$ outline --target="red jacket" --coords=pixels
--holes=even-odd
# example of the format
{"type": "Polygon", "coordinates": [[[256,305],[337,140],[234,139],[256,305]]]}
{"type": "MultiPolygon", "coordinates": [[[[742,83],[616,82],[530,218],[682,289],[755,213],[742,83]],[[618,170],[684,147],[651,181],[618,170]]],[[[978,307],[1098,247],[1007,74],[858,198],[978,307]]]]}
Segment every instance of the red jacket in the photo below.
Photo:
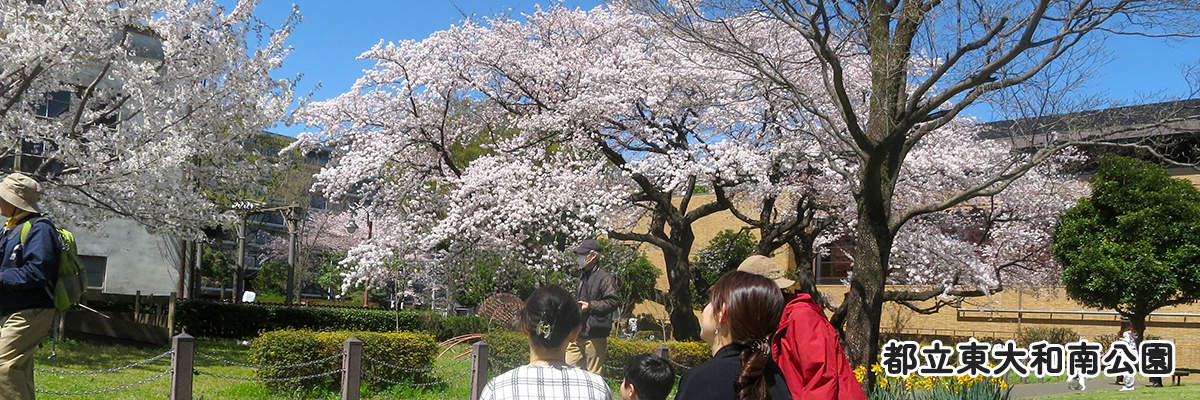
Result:
{"type": "Polygon", "coordinates": [[[825,316],[821,308],[814,302],[809,294],[801,293],[793,296],[784,308],[779,327],[773,339],[772,348],[773,357],[782,371],[793,398],[797,400],[866,400],[866,396],[856,379],[853,369],[843,351],[836,332],[825,316]]]}

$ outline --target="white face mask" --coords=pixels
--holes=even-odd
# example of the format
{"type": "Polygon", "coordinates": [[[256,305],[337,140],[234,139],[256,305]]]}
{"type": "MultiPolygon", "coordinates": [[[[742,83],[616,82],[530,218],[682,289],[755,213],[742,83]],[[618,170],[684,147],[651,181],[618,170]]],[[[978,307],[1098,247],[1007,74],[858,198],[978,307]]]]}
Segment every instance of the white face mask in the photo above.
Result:
{"type": "Polygon", "coordinates": [[[577,262],[580,267],[586,266],[587,264],[587,256],[585,255],[581,255],[577,257],[577,262]]]}

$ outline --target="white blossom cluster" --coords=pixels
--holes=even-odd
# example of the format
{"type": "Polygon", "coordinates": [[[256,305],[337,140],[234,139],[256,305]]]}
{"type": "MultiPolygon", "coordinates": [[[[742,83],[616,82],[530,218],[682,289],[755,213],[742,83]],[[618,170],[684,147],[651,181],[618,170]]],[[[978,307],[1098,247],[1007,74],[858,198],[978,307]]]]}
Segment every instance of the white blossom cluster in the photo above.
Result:
{"type": "MultiPolygon", "coordinates": [[[[304,137],[304,145],[326,144],[340,149],[335,161],[318,175],[321,187],[333,198],[347,193],[375,193],[374,211],[382,215],[374,239],[351,250],[350,277],[386,276],[415,262],[427,269],[447,268],[448,253],[481,248],[529,268],[556,269],[566,247],[604,232],[645,232],[647,226],[670,219],[655,198],[685,198],[706,188],[723,190],[744,213],[758,215],[771,206],[773,220],[787,220],[809,215],[838,222],[817,240],[818,246],[851,231],[855,223],[854,146],[846,142],[838,107],[829,104],[821,68],[800,38],[776,20],[746,16],[736,22],[762,41],[749,44],[768,58],[795,61],[769,70],[747,71],[727,56],[667,34],[651,20],[617,6],[583,11],[554,7],[529,15],[468,21],[422,40],[377,45],[361,57],[377,61],[349,92],[329,101],[311,104],[300,117],[317,131],[304,137]],[[777,91],[769,79],[811,89],[811,93],[777,91]]],[[[923,215],[904,225],[893,252],[893,283],[949,287],[991,287],[1008,278],[1035,283],[1053,279],[1053,262],[1042,257],[1055,216],[1084,190],[1063,173],[1048,165],[1026,175],[997,196],[971,198],[944,211],[923,215]]],[[[902,210],[942,202],[996,174],[1020,158],[1005,142],[978,140],[973,120],[962,120],[931,132],[907,157],[892,208],[902,210]]],[[[870,101],[867,57],[847,55],[843,71],[859,106],[870,101]]]]}
{"type": "Polygon", "coordinates": [[[293,96],[293,83],[268,76],[291,50],[284,43],[298,15],[277,29],[269,29],[251,14],[257,1],[241,0],[228,10],[213,0],[144,0],[140,1],[82,0],[34,2],[15,0],[0,3],[0,141],[4,142],[3,158],[22,152],[22,168],[43,182],[45,206],[56,219],[72,224],[90,226],[116,216],[131,218],[153,230],[188,236],[218,221],[219,213],[205,195],[206,185],[235,185],[258,172],[262,165],[243,164],[242,144],[283,118],[293,96]]]}

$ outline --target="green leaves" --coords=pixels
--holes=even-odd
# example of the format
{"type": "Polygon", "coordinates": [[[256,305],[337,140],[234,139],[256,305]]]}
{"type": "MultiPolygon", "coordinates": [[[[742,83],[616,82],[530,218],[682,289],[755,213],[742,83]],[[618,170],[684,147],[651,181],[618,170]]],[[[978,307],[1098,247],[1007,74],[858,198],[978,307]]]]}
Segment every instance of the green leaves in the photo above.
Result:
{"type": "Polygon", "coordinates": [[[1190,182],[1170,177],[1165,170],[1147,162],[1107,154],[1100,162],[1100,169],[1091,179],[1094,194],[1063,214],[1055,230],[1052,252],[1063,266],[1062,279],[1069,296],[1089,307],[1115,309],[1144,315],[1160,307],[1200,299],[1200,222],[1200,193],[1190,182]]]}

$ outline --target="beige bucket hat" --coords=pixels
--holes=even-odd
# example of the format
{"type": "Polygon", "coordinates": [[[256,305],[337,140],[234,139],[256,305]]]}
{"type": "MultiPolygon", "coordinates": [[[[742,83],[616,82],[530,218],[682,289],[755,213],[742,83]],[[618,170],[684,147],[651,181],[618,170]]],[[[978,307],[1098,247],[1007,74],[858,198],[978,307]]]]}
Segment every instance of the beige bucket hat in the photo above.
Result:
{"type": "Polygon", "coordinates": [[[769,258],[761,255],[753,255],[742,262],[736,270],[751,273],[763,276],[774,281],[778,287],[782,289],[790,287],[796,283],[794,280],[785,278],[783,273],[777,264],[769,258]]]}
{"type": "Polygon", "coordinates": [[[29,176],[19,173],[11,173],[0,182],[0,198],[18,208],[29,212],[40,213],[37,203],[41,196],[41,191],[39,183],[29,176]]]}

